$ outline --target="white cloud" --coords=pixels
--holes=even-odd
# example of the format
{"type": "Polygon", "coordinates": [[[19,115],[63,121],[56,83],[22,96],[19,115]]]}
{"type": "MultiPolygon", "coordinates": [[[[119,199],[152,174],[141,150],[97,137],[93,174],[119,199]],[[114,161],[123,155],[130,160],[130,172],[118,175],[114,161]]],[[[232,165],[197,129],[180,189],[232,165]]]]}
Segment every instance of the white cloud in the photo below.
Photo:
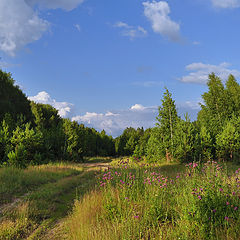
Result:
{"type": "Polygon", "coordinates": [[[137,104],[133,105],[130,109],[131,110],[141,111],[145,110],[145,107],[143,105],[139,104],[137,104]]]}
{"type": "Polygon", "coordinates": [[[214,65],[206,64],[199,62],[201,63],[193,63],[186,66],[186,70],[191,72],[188,75],[184,76],[180,79],[182,82],[189,83],[195,83],[206,84],[208,80],[208,75],[213,72],[219,77],[224,80],[226,80],[230,74],[232,74],[236,77],[238,77],[240,76],[240,72],[237,70],[227,68],[231,65],[228,63],[222,63],[219,65],[214,65]]]}
{"type": "Polygon", "coordinates": [[[72,113],[73,104],[66,102],[58,102],[54,99],[52,99],[50,95],[47,92],[43,91],[41,92],[39,92],[36,96],[28,97],[31,101],[33,101],[37,103],[47,104],[51,105],[58,110],[60,116],[63,117],[69,117],[73,114],[72,113]]]}
{"type": "Polygon", "coordinates": [[[179,41],[181,40],[180,33],[180,25],[172,20],[169,16],[170,12],[170,8],[167,2],[163,1],[151,1],[153,2],[146,1],[148,2],[143,2],[144,10],[144,14],[149,20],[152,24],[152,27],[153,31],[167,37],[168,38],[172,41],[179,41]]]}
{"type": "Polygon", "coordinates": [[[196,120],[197,119],[197,115],[199,111],[201,108],[199,103],[202,103],[202,99],[199,99],[199,101],[193,101],[177,102],[176,104],[177,110],[180,116],[184,119],[184,115],[187,113],[192,121],[196,120]]]}
{"type": "Polygon", "coordinates": [[[142,126],[146,128],[153,127],[155,123],[155,119],[157,115],[158,109],[157,107],[145,107],[140,104],[135,104],[128,109],[124,110],[113,111],[105,113],[90,113],[88,111],[85,115],[81,115],[73,117],[72,120],[81,123],[85,124],[90,127],[94,127],[96,129],[100,131],[103,129],[109,134],[115,137],[121,134],[124,129],[128,127],[132,127],[137,128],[142,126]]]}
{"type": "Polygon", "coordinates": [[[129,25],[126,23],[120,21],[115,24],[114,23],[114,27],[120,28],[122,29],[121,34],[123,36],[129,37],[132,41],[134,38],[146,36],[147,34],[147,32],[143,27],[139,26],[136,27],[129,25]]]}
{"type": "Polygon", "coordinates": [[[212,3],[214,7],[221,8],[236,8],[240,7],[240,0],[211,0],[212,3]]]}
{"type": "Polygon", "coordinates": [[[67,11],[71,11],[72,10],[78,6],[85,1],[83,0],[25,0],[26,3],[32,6],[37,5],[38,5],[43,8],[54,9],[60,8],[63,9],[67,11]]]}
{"type": "Polygon", "coordinates": [[[65,10],[69,11],[75,8],[85,0],[0,0],[0,50],[6,53],[11,56],[15,56],[16,52],[28,44],[38,40],[42,37],[43,33],[47,31],[50,26],[49,22],[39,17],[38,13],[34,10],[36,5],[45,8],[52,9],[61,8],[65,10]]]}
{"type": "Polygon", "coordinates": [[[47,30],[49,26],[48,22],[40,18],[34,10],[23,0],[1,0],[0,3],[0,50],[14,57],[16,51],[21,48],[27,44],[37,40],[41,37],[43,33],[47,30]]]}
{"type": "MultiPolygon", "coordinates": [[[[98,113],[92,112],[94,113],[87,112],[86,114],[73,117],[72,120],[87,125],[88,127],[92,127],[100,131],[104,129],[108,135],[109,134],[115,137],[119,135],[128,127],[135,127],[133,128],[143,127],[145,128],[154,127],[156,122],[156,118],[158,114],[158,106],[146,107],[140,104],[135,104],[128,109],[122,110],[113,111],[105,113],[98,113]]],[[[178,103],[177,106],[179,113],[182,117],[187,111],[192,119],[195,120],[197,116],[197,112],[198,112],[200,108],[197,102],[188,101],[186,102],[178,103]]]]}
{"type": "Polygon", "coordinates": [[[76,29],[80,32],[81,32],[81,26],[78,24],[76,24],[74,25],[76,29]]]}

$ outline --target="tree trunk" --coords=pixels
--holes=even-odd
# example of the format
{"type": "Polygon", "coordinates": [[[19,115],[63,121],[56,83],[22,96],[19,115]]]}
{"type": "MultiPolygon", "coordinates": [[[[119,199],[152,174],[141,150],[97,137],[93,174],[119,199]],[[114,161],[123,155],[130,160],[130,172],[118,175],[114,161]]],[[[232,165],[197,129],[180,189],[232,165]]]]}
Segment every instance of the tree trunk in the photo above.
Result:
{"type": "Polygon", "coordinates": [[[167,163],[170,163],[171,161],[171,156],[167,148],[166,150],[166,157],[167,163]]]}

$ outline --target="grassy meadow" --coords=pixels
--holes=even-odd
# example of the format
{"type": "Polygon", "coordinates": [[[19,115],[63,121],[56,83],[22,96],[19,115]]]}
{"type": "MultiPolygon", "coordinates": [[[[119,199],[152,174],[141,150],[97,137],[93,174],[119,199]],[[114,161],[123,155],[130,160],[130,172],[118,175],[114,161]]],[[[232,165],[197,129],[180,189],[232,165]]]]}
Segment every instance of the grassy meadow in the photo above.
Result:
{"type": "Polygon", "coordinates": [[[240,165],[220,163],[209,161],[201,164],[197,163],[181,164],[176,163],[166,164],[147,164],[143,161],[129,160],[125,158],[120,159],[102,158],[88,159],[86,163],[79,164],[59,163],[36,166],[31,166],[26,169],[0,168],[0,240],[11,239],[46,239],[109,240],[124,239],[128,240],[151,239],[239,239],[240,223],[240,165]]]}
{"type": "Polygon", "coordinates": [[[137,166],[124,160],[120,162],[119,166],[101,173],[98,177],[98,182],[99,188],[86,195],[81,199],[75,202],[72,214],[68,217],[65,223],[68,230],[68,239],[107,239],[111,240],[120,239],[192,239],[239,239],[240,225],[240,193],[239,189],[240,181],[240,170],[239,166],[220,164],[216,162],[210,161],[204,164],[190,163],[185,166],[176,164],[157,166],[152,166],[141,164],[137,166]]]}

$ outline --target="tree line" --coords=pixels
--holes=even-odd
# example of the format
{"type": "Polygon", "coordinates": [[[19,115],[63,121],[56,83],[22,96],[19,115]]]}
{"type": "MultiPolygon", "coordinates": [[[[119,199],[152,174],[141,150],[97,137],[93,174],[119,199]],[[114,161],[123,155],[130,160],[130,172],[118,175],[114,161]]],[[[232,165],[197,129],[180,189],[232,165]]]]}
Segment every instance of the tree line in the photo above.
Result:
{"type": "Polygon", "coordinates": [[[132,156],[138,159],[143,157],[149,161],[172,161],[177,160],[183,162],[213,159],[238,160],[240,153],[240,86],[232,74],[225,83],[213,73],[209,75],[208,85],[208,91],[202,95],[203,102],[196,121],[191,122],[187,112],[183,120],[179,117],[175,103],[170,92],[166,89],[159,109],[155,127],[147,129],[140,128],[136,129],[130,127],[126,128],[120,136],[116,138],[107,135],[104,130],[100,132],[71,120],[60,117],[57,110],[50,105],[31,102],[15,83],[10,74],[0,70],[0,165],[12,165],[20,167],[24,167],[30,164],[38,164],[61,160],[78,162],[89,156],[132,156]]]}
{"type": "Polygon", "coordinates": [[[162,103],[159,109],[155,127],[147,130],[136,137],[137,132],[129,129],[125,131],[117,140],[121,142],[119,145],[121,149],[125,149],[125,154],[127,150],[137,157],[145,156],[148,161],[172,161],[177,160],[183,162],[194,161],[202,161],[210,159],[221,159],[227,161],[239,161],[240,157],[240,86],[233,75],[230,75],[225,83],[213,73],[209,75],[207,85],[209,90],[202,95],[203,103],[200,104],[201,110],[200,110],[196,121],[191,122],[187,113],[185,114],[184,119],[180,118],[177,112],[176,106],[171,94],[167,88],[163,96],[162,103]]]}
{"type": "Polygon", "coordinates": [[[106,135],[105,131],[97,132],[95,129],[86,127],[82,124],[65,119],[60,117],[57,110],[50,105],[37,103],[29,100],[19,87],[14,84],[11,74],[4,72],[0,70],[0,165],[13,165],[19,167],[25,167],[30,164],[39,164],[46,163],[50,161],[57,161],[61,160],[70,161],[82,161],[85,156],[111,156],[115,155],[115,150],[114,139],[110,136],[106,135]]]}

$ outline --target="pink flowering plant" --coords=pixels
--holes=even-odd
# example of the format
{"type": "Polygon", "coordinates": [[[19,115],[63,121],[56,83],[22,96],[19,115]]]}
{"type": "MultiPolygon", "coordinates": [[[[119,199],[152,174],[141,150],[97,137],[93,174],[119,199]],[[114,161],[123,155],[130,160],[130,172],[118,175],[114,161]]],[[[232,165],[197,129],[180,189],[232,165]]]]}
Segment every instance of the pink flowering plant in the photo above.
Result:
{"type": "Polygon", "coordinates": [[[104,213],[102,219],[106,219],[114,224],[124,226],[123,234],[122,238],[129,239],[154,238],[167,226],[171,226],[175,231],[171,233],[174,238],[187,239],[191,239],[193,233],[198,234],[197,239],[217,239],[222,231],[231,231],[232,236],[237,238],[240,227],[240,169],[236,170],[234,174],[230,176],[223,166],[223,165],[213,161],[209,161],[204,164],[200,163],[190,163],[185,166],[185,170],[173,171],[168,175],[170,167],[154,167],[143,165],[137,167],[131,165],[130,160],[120,161],[118,168],[112,169],[108,169],[99,176],[99,185],[104,197],[103,203],[104,213]],[[150,227],[152,229],[150,234],[149,232],[150,227]]]}

